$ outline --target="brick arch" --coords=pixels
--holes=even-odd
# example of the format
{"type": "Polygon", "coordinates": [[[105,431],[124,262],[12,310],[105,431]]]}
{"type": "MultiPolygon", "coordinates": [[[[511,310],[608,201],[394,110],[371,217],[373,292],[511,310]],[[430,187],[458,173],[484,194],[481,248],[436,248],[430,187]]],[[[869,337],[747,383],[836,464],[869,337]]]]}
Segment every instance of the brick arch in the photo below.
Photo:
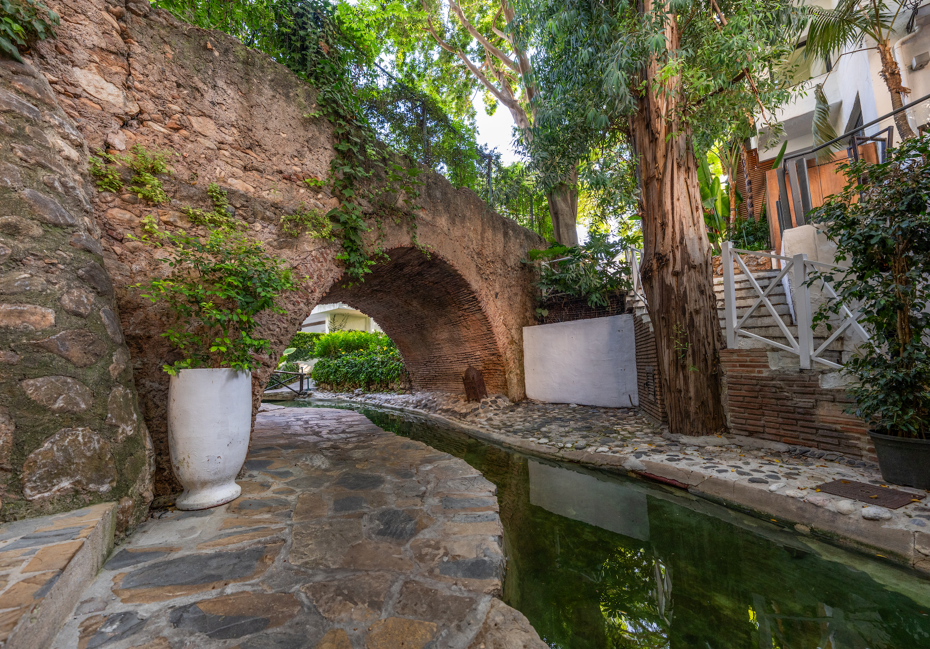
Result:
{"type": "Polygon", "coordinates": [[[449,263],[435,254],[427,255],[415,247],[402,247],[388,251],[388,259],[377,264],[364,282],[348,286],[339,281],[323,299],[323,303],[340,302],[348,304],[374,318],[399,347],[415,390],[458,392],[463,390],[462,374],[469,365],[482,371],[488,391],[506,393],[508,389],[503,357],[488,318],[476,293],[461,274],[449,263]]]}

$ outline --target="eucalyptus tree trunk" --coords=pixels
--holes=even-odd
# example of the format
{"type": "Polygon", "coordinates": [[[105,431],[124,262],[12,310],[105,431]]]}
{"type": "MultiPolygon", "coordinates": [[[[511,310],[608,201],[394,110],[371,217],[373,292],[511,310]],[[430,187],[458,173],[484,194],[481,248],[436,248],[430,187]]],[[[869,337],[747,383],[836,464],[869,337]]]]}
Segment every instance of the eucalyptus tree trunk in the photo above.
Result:
{"type": "Polygon", "coordinates": [[[578,205],[577,176],[577,167],[572,170],[566,181],[559,184],[547,193],[547,198],[554,236],[558,243],[570,247],[579,245],[576,228],[578,205]]]}
{"type": "MultiPolygon", "coordinates": [[[[893,110],[900,109],[904,105],[902,95],[910,92],[903,85],[899,66],[894,57],[891,46],[886,41],[877,45],[882,65],[880,75],[884,80],[891,96],[893,110]]],[[[902,139],[908,139],[916,136],[907,119],[905,110],[893,116],[899,134],[902,139]]]]}
{"type": "MultiPolygon", "coordinates": [[[[659,369],[671,433],[695,436],[720,434],[726,426],[722,403],[719,352],[723,342],[713,289],[711,251],[704,225],[695,156],[690,144],[690,129],[681,119],[679,77],[657,80],[657,65],[653,59],[645,69],[645,90],[633,121],[633,132],[638,159],[643,215],[644,250],[641,273],[650,317],[655,333],[659,369]]],[[[672,51],[679,47],[680,35],[674,16],[669,16],[666,31],[667,46],[672,51]]],[[[651,11],[654,0],[643,0],[645,13],[651,11]]]]}

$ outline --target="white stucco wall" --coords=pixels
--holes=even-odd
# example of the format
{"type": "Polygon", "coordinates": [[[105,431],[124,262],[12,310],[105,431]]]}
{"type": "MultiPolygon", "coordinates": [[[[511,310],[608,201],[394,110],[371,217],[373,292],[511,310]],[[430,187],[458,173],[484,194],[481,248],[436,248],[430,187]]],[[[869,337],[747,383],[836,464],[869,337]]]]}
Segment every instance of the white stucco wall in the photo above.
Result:
{"type": "Polygon", "coordinates": [[[572,403],[608,407],[628,407],[638,405],[636,373],[634,325],[632,314],[529,327],[524,327],[524,366],[528,398],[553,403],[572,403]]]}

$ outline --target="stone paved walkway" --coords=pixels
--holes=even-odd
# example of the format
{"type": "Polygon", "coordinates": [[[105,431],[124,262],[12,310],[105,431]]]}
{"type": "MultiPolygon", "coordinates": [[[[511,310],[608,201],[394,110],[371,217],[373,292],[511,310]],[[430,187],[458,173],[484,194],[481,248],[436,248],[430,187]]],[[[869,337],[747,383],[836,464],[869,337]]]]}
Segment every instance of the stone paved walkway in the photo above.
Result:
{"type": "Polygon", "coordinates": [[[896,560],[930,573],[930,499],[927,492],[900,487],[895,488],[925,497],[899,509],[891,510],[816,491],[816,485],[835,480],[847,480],[883,485],[877,465],[815,450],[740,436],[695,438],[670,435],[664,427],[657,426],[634,409],[615,409],[526,401],[512,404],[504,395],[493,395],[479,403],[467,403],[461,396],[425,393],[405,394],[338,394],[315,392],[313,398],[411,410],[432,415],[483,439],[538,456],[628,472],[673,482],[691,491],[797,524],[800,531],[817,533],[842,542],[850,542],[868,550],[884,551],[896,560]]]}
{"type": "Polygon", "coordinates": [[[157,511],[112,555],[52,645],[59,649],[130,649],[234,648],[241,649],[396,649],[445,648],[479,649],[546,648],[524,617],[498,600],[504,566],[495,487],[466,463],[414,441],[386,433],[358,414],[343,410],[264,407],[258,416],[241,497],[228,505],[200,512],[157,511]]]}

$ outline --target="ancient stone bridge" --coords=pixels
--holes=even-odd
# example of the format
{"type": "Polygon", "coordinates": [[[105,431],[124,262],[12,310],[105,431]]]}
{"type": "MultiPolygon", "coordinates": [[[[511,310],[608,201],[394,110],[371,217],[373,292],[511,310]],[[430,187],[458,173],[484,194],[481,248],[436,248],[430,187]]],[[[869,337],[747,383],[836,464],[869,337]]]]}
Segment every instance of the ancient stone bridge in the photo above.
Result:
{"type": "MultiPolygon", "coordinates": [[[[142,235],[142,219],[152,215],[160,228],[199,231],[183,214],[186,207],[210,208],[206,187],[217,182],[251,234],[287,260],[305,280],[283,305],[288,315],[264,318],[262,332],[280,352],[316,303],[343,301],[373,316],[398,345],[416,389],[462,392],[462,373],[470,364],[482,370],[489,390],[523,398],[522,327],[532,320],[531,272],[520,262],[527,250],[543,243],[536,235],[491,212],[471,191],[455,189],[439,175],[427,173],[416,202],[417,247],[407,226],[387,219],[368,236],[380,237],[386,253],[363,283],[344,282],[340,242],[287,235],[280,227],[281,217],[309,208],[326,210],[339,204],[336,198],[301,181],[328,176],[334,139],[326,119],[309,116],[316,108],[316,91],[274,61],[223,35],[186,26],[145,3],[120,0],[66,0],[50,4],[63,17],[57,39],[37,44],[27,65],[0,63],[0,203],[4,208],[0,226],[0,370],[0,458],[5,516],[14,517],[102,500],[120,499],[120,525],[128,526],[154,496],[175,490],[168,463],[165,408],[168,382],[161,365],[176,358],[163,337],[163,313],[143,300],[134,285],[164,271],[153,250],[132,238],[142,235]],[[129,193],[97,192],[88,173],[88,152],[101,148],[123,153],[135,145],[170,152],[171,175],[163,180],[171,202],[154,206],[129,193]]],[[[276,361],[268,357],[254,382],[257,396],[276,361]]]]}

